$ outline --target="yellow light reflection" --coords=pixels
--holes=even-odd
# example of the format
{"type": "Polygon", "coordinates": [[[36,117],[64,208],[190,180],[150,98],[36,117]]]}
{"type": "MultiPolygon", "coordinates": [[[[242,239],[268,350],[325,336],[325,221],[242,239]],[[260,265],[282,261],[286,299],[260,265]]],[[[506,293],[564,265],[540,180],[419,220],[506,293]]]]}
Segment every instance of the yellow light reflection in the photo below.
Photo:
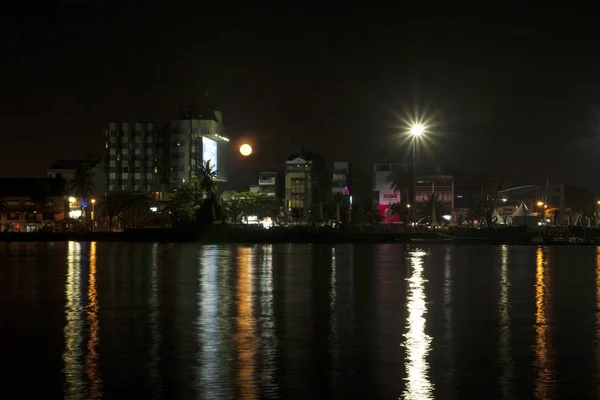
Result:
{"type": "Polygon", "coordinates": [[[84,379],[82,359],[82,347],[84,326],[84,322],[81,317],[83,310],[82,302],[80,265],[81,249],[81,244],[77,242],[68,242],[67,255],[67,268],[66,287],[65,292],[66,296],[65,315],[67,324],[64,329],[65,347],[63,354],[65,381],[65,390],[64,397],[67,399],[82,399],[85,386],[84,379]]]}
{"type": "Polygon", "coordinates": [[[260,295],[261,311],[260,320],[263,343],[263,347],[261,352],[262,368],[261,376],[263,392],[263,398],[278,398],[277,391],[277,382],[275,375],[277,363],[276,359],[277,341],[274,308],[274,292],[273,269],[273,245],[263,245],[261,252],[260,277],[260,295]]]}
{"type": "Polygon", "coordinates": [[[87,312],[87,319],[89,330],[89,334],[87,347],[88,353],[86,357],[86,370],[90,384],[89,393],[89,399],[97,399],[102,397],[102,382],[98,368],[98,355],[96,348],[99,342],[99,322],[98,315],[99,307],[97,299],[96,278],[96,242],[90,242],[89,263],[88,299],[87,312]]]}
{"type": "Polygon", "coordinates": [[[425,333],[427,306],[425,295],[425,286],[426,280],[423,275],[423,258],[426,254],[422,249],[410,252],[410,264],[411,276],[407,279],[409,283],[407,305],[408,310],[407,327],[408,331],[405,335],[405,341],[402,345],[406,348],[407,356],[406,366],[407,382],[403,398],[408,400],[412,399],[417,400],[429,399],[433,398],[433,386],[428,377],[429,368],[427,357],[430,350],[431,337],[425,333]]]}
{"type": "Polygon", "coordinates": [[[501,374],[500,384],[502,393],[504,399],[512,398],[513,389],[512,384],[514,376],[514,368],[511,349],[511,331],[509,295],[510,289],[510,283],[508,275],[508,245],[502,245],[501,250],[500,287],[500,297],[499,306],[500,318],[499,355],[501,374]]]}
{"type": "Polygon", "coordinates": [[[548,316],[549,309],[551,305],[551,290],[550,273],[544,253],[541,247],[537,249],[536,260],[536,283],[535,287],[536,297],[536,324],[535,367],[537,374],[534,395],[536,399],[550,399],[555,397],[555,390],[556,374],[554,362],[554,357],[551,344],[549,343],[552,334],[550,322],[548,316]]]}
{"type": "Polygon", "coordinates": [[[254,301],[254,292],[253,288],[254,276],[254,264],[256,249],[241,246],[238,250],[238,257],[237,261],[238,269],[238,273],[236,289],[238,311],[236,320],[237,326],[237,331],[235,337],[238,347],[238,386],[241,392],[240,397],[247,399],[253,399],[258,398],[257,393],[257,388],[255,380],[257,347],[256,324],[253,307],[254,301]]]}

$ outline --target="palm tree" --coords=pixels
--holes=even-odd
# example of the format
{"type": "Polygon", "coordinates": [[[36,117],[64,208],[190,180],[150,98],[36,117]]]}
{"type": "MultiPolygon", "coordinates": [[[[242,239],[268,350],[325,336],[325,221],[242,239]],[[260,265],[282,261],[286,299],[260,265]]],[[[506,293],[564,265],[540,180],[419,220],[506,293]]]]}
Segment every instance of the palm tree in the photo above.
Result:
{"type": "Polygon", "coordinates": [[[402,170],[392,170],[386,178],[385,182],[390,184],[390,188],[396,193],[401,192],[407,190],[410,184],[411,180],[406,171],[402,170]]]}
{"type": "Polygon", "coordinates": [[[205,194],[207,200],[211,206],[211,212],[213,221],[216,217],[216,195],[218,186],[217,183],[217,171],[213,169],[210,163],[210,159],[199,165],[196,171],[196,182],[194,182],[199,190],[205,194]]]}
{"type": "Polygon", "coordinates": [[[82,199],[85,205],[86,225],[89,220],[88,205],[90,199],[94,189],[93,178],[92,174],[88,167],[79,167],[75,172],[74,178],[68,183],[68,190],[72,193],[78,198],[82,199]]]}

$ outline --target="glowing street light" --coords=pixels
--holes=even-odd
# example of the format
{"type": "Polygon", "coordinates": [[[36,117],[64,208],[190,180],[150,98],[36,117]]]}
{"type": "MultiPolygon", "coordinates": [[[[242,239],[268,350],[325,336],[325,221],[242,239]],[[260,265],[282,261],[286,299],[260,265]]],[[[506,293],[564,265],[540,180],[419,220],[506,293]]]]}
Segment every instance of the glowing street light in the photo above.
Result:
{"type": "Polygon", "coordinates": [[[416,124],[410,127],[410,134],[413,136],[418,136],[422,135],[425,131],[425,126],[421,124],[416,124]]]}
{"type": "MultiPolygon", "coordinates": [[[[413,124],[410,128],[409,132],[412,137],[413,162],[413,204],[416,204],[416,183],[417,185],[416,178],[416,142],[418,137],[422,136],[425,132],[426,128],[424,124],[416,123],[418,124],[413,124]]],[[[416,219],[416,207],[412,207],[412,211],[413,223],[416,219]]]]}
{"type": "Polygon", "coordinates": [[[69,197],[68,199],[69,203],[74,204],[76,200],[74,197],[69,197]]]}

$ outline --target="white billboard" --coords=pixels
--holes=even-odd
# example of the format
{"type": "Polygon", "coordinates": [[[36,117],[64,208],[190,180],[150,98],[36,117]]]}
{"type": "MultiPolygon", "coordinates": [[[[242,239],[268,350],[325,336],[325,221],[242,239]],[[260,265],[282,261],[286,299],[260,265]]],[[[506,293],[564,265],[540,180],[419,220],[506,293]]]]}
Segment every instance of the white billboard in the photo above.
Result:
{"type": "Polygon", "coordinates": [[[217,142],[213,140],[203,136],[202,139],[202,158],[204,163],[210,160],[210,164],[214,169],[218,169],[217,160],[217,151],[218,147],[217,142]]]}
{"type": "Polygon", "coordinates": [[[379,195],[379,204],[382,205],[388,205],[394,203],[400,203],[401,199],[400,193],[394,193],[394,191],[390,189],[386,190],[380,190],[379,195]]]}

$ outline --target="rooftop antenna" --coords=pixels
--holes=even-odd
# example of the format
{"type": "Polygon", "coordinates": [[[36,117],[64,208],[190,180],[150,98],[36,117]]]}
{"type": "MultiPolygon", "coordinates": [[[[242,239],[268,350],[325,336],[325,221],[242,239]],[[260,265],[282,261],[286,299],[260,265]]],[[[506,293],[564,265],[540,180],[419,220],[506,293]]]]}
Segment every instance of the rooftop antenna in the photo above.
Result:
{"type": "Polygon", "coordinates": [[[202,114],[207,115],[208,113],[208,91],[205,92],[202,114]]]}

